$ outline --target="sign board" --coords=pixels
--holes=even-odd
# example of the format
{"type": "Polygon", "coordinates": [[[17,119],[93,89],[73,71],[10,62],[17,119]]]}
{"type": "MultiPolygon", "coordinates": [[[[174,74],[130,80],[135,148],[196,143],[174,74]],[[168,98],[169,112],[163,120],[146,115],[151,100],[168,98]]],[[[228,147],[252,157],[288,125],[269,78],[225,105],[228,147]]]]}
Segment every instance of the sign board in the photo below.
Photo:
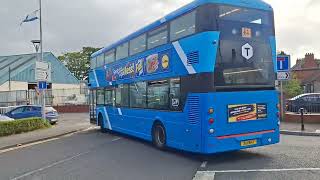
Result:
{"type": "Polygon", "coordinates": [[[40,81],[39,80],[38,85],[39,90],[46,90],[47,88],[47,82],[45,81],[40,81]]]}
{"type": "Polygon", "coordinates": [[[253,52],[254,54],[253,48],[250,44],[246,43],[246,44],[242,46],[242,56],[246,59],[248,60],[253,57],[253,52]]]}
{"type": "Polygon", "coordinates": [[[277,72],[277,80],[281,81],[285,81],[290,80],[290,73],[288,72],[277,72]]]}
{"type": "Polygon", "coordinates": [[[289,72],[290,70],[290,56],[284,55],[280,55],[278,56],[277,57],[277,72],[289,72]]]}
{"type": "Polygon", "coordinates": [[[36,81],[45,81],[50,82],[51,80],[51,64],[47,62],[41,62],[37,61],[36,63],[35,72],[35,77],[36,81]]]}

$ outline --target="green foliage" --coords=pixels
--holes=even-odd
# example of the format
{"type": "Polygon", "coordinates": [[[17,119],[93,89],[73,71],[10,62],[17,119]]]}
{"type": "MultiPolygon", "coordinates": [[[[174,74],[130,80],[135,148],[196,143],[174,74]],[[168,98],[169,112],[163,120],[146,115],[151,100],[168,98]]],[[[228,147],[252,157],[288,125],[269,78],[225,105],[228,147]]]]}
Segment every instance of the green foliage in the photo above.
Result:
{"type": "Polygon", "coordinates": [[[4,122],[0,122],[0,137],[5,136],[16,134],[18,134],[26,132],[33,131],[38,129],[42,129],[51,127],[50,123],[47,121],[43,120],[40,118],[27,118],[29,119],[24,119],[12,121],[4,122]]]}
{"type": "Polygon", "coordinates": [[[303,93],[303,89],[300,85],[300,82],[295,78],[293,78],[293,79],[289,81],[287,85],[285,85],[284,89],[289,98],[290,98],[294,97],[303,93]]]}
{"type": "Polygon", "coordinates": [[[76,78],[80,80],[85,80],[87,79],[90,66],[90,58],[91,54],[92,54],[100,49],[100,48],[87,47],[83,47],[83,49],[79,52],[72,52],[66,53],[61,56],[58,57],[59,60],[65,64],[66,64],[67,67],[76,78]]]}

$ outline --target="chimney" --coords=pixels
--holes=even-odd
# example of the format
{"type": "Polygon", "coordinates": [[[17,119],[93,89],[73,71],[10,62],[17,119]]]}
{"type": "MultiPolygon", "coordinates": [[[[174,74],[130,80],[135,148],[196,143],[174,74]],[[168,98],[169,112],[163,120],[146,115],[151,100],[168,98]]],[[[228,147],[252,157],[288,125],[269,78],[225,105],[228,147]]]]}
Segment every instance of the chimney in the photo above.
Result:
{"type": "Polygon", "coordinates": [[[307,53],[305,56],[305,61],[315,61],[314,56],[314,54],[312,53],[307,53]]]}

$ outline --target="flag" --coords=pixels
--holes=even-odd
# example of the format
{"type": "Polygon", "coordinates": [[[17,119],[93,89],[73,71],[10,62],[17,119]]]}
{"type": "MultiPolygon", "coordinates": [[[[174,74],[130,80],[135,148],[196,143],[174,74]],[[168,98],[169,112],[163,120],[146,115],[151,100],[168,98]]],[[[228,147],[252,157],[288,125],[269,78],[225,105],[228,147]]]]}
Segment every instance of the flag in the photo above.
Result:
{"type": "Polygon", "coordinates": [[[26,16],[26,18],[22,21],[20,25],[24,24],[23,23],[35,21],[35,20],[39,19],[38,14],[39,10],[35,10],[37,11],[34,11],[26,16]]]}

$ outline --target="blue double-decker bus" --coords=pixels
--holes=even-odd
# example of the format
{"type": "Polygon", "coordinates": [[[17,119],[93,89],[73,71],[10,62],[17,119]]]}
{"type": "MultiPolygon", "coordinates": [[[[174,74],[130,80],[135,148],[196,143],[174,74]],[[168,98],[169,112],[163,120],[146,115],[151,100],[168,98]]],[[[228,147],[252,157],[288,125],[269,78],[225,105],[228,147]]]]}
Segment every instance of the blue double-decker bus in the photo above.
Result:
{"type": "Polygon", "coordinates": [[[276,50],[273,10],[271,6],[260,0],[196,0],[153,23],[114,43],[98,51],[91,56],[91,70],[89,74],[89,82],[92,98],[90,111],[92,122],[100,126],[102,131],[115,131],[151,141],[160,149],[168,147],[199,153],[208,154],[249,148],[274,144],[279,142],[279,115],[278,94],[275,88],[276,50]]]}

